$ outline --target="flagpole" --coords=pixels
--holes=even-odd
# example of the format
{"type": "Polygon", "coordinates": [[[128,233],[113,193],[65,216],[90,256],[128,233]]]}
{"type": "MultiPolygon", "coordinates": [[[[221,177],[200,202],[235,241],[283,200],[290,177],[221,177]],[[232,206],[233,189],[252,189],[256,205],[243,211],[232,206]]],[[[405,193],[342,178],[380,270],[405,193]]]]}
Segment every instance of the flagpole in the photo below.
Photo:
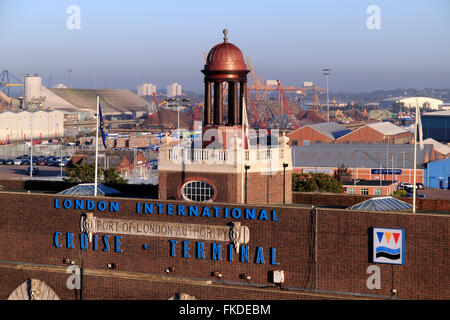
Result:
{"type": "MultiPolygon", "coordinates": [[[[413,183],[413,213],[416,213],[416,176],[417,156],[417,141],[418,121],[418,106],[416,102],[416,111],[415,120],[414,139],[414,154],[413,183]]],[[[417,103],[417,98],[416,101],[417,103]]]]}
{"type": "Polygon", "coordinates": [[[98,174],[97,170],[98,164],[98,138],[99,120],[99,96],[97,96],[97,105],[96,124],[96,134],[95,153],[95,173],[94,192],[94,196],[97,196],[97,180],[98,174]]]}
{"type": "Polygon", "coordinates": [[[242,139],[241,148],[241,203],[244,203],[244,109],[246,108],[245,99],[245,93],[244,93],[242,110],[241,119],[241,141],[242,139]]]}

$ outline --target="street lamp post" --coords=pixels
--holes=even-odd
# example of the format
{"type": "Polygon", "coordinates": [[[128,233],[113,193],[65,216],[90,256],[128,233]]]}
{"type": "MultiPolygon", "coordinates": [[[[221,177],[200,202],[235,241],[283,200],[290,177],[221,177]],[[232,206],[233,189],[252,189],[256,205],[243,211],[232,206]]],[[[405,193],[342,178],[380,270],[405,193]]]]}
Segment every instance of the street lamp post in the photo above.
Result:
{"type": "Polygon", "coordinates": [[[323,69],[322,68],[323,75],[327,76],[326,77],[327,87],[327,122],[329,122],[329,96],[328,81],[328,77],[331,73],[331,69],[327,68],[323,69]]]}

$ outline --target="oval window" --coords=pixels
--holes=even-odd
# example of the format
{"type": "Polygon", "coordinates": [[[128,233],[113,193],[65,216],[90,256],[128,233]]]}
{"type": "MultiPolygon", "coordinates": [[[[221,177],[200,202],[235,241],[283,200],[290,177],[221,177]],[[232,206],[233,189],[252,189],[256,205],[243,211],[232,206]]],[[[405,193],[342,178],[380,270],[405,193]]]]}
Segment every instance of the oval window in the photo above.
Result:
{"type": "Polygon", "coordinates": [[[209,201],[213,198],[214,194],[214,188],[208,183],[204,181],[191,181],[184,184],[181,191],[182,197],[186,200],[191,201],[202,202],[209,201]]]}

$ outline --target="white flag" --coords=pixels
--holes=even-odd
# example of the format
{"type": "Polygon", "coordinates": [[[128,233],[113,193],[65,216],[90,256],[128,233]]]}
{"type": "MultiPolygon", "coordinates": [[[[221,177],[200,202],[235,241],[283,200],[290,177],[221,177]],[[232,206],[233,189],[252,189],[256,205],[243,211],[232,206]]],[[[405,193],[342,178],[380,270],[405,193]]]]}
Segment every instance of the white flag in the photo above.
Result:
{"type": "Polygon", "coordinates": [[[246,141],[248,139],[249,129],[249,125],[246,108],[246,100],[244,97],[243,102],[242,121],[243,127],[245,131],[244,133],[243,131],[243,142],[246,141]],[[245,136],[245,140],[244,139],[245,136]]]}
{"type": "Polygon", "coordinates": [[[424,149],[423,140],[423,134],[421,118],[420,113],[420,108],[418,104],[416,107],[416,110],[417,126],[419,141],[420,149],[422,150],[424,149]]]}

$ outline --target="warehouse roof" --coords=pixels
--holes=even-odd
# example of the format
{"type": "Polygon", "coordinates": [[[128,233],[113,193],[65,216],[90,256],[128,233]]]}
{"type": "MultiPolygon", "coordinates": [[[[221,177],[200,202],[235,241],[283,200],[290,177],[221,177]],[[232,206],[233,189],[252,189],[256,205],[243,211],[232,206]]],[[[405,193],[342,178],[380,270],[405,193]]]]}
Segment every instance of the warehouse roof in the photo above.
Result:
{"type": "Polygon", "coordinates": [[[65,108],[70,107],[70,105],[74,106],[79,109],[88,110],[94,113],[96,112],[97,104],[97,96],[100,96],[100,103],[103,114],[115,114],[135,112],[145,111],[148,103],[146,100],[126,89],[78,89],[56,88],[47,89],[70,104],[63,106],[59,106],[65,108]]]}
{"type": "Polygon", "coordinates": [[[351,130],[337,123],[333,122],[323,122],[321,123],[311,124],[300,128],[294,131],[292,132],[294,132],[305,127],[309,127],[314,130],[317,131],[331,139],[335,140],[340,137],[350,132],[351,132],[351,130]]]}
{"type": "Polygon", "coordinates": [[[446,111],[427,112],[422,114],[422,117],[433,116],[450,116],[450,110],[446,110],[446,111]]]}
{"type": "Polygon", "coordinates": [[[367,126],[385,135],[394,135],[408,132],[400,127],[388,121],[384,121],[386,122],[379,122],[367,124],[367,126]]]}
{"type": "MultiPolygon", "coordinates": [[[[384,168],[413,168],[414,158],[414,144],[353,144],[312,144],[305,146],[293,146],[292,151],[293,167],[336,167],[342,163],[349,168],[380,168],[380,164],[384,168]],[[392,164],[392,156],[394,159],[394,164],[392,164]]],[[[421,168],[423,164],[428,162],[433,149],[432,144],[425,144],[423,151],[417,146],[417,168],[421,168]]]]}
{"type": "Polygon", "coordinates": [[[450,154],[450,147],[435,140],[431,138],[428,138],[423,141],[424,144],[432,144],[435,150],[443,155],[445,155],[450,154]]]}

